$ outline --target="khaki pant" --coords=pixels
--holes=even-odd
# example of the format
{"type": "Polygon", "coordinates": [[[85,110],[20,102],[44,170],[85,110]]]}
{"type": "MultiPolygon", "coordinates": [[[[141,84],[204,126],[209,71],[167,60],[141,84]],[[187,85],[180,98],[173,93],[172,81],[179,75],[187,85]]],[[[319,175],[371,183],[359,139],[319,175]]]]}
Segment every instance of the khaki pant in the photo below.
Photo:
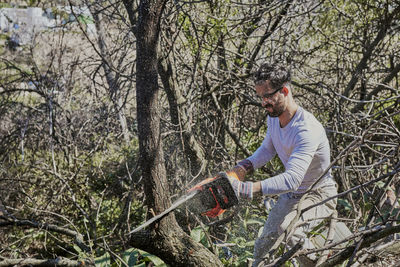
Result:
{"type": "MultiPolygon", "coordinates": [[[[263,258],[267,262],[273,252],[271,249],[278,237],[285,231],[297,214],[297,207],[301,198],[291,193],[287,193],[281,195],[269,214],[262,233],[260,237],[256,240],[254,250],[254,261],[253,266],[263,266],[263,258]]],[[[337,199],[333,199],[324,204],[320,205],[309,210],[302,214],[292,231],[290,231],[291,235],[287,243],[289,248],[300,242],[304,242],[302,248],[313,249],[313,245],[306,235],[325,218],[331,216],[336,208],[337,199]]],[[[336,184],[329,182],[314,190],[309,192],[306,197],[301,203],[302,209],[318,203],[327,198],[337,195],[337,191],[336,184]]],[[[309,259],[297,259],[301,265],[309,266],[309,259]]]]}

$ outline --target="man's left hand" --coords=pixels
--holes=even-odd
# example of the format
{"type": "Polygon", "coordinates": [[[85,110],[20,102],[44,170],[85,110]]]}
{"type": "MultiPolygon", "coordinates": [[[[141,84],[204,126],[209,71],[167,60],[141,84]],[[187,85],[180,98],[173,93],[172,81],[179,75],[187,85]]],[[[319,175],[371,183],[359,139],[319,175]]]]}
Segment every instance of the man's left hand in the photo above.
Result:
{"type": "Polygon", "coordinates": [[[251,182],[244,182],[240,181],[236,173],[232,171],[226,173],[229,180],[235,193],[238,198],[252,199],[253,197],[253,183],[251,182]]]}

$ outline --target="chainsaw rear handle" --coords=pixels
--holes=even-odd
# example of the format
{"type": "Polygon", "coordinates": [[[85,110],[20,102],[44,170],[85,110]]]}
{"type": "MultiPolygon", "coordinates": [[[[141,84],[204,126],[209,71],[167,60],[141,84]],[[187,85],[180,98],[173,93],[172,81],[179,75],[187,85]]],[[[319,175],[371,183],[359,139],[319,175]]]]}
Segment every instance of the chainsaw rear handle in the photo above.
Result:
{"type": "Polygon", "coordinates": [[[234,171],[230,171],[226,173],[224,172],[217,173],[219,174],[214,177],[205,179],[194,186],[187,191],[190,192],[191,192],[195,190],[199,190],[201,191],[205,189],[204,185],[209,183],[217,179],[222,177],[226,177],[229,181],[228,175],[232,178],[234,178],[238,180],[240,180],[237,175],[234,171]]]}

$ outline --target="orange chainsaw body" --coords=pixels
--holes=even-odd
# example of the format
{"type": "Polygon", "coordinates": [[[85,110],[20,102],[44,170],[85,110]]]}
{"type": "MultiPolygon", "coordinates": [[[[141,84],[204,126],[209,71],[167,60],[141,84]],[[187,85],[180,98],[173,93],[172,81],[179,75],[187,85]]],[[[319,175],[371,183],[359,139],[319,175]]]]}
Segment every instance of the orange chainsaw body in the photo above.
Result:
{"type": "Polygon", "coordinates": [[[188,191],[198,190],[200,192],[190,201],[189,206],[196,210],[198,212],[205,216],[212,217],[216,217],[223,213],[227,209],[232,207],[238,204],[238,199],[232,187],[228,177],[226,173],[219,173],[216,177],[207,179],[202,182],[188,191]]]}

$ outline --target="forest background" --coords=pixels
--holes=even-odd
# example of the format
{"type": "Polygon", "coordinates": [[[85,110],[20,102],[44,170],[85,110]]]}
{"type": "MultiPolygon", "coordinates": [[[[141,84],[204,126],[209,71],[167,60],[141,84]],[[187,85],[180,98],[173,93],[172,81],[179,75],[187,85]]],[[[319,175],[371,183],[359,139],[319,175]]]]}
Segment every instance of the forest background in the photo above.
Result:
{"type": "MultiPolygon", "coordinates": [[[[337,221],[344,222],[353,233],[343,245],[327,243],[321,253],[330,250],[336,254],[323,262],[323,266],[380,264],[388,266],[399,264],[399,193],[400,96],[399,85],[400,57],[400,2],[385,0],[331,0],[167,1],[163,0],[43,1],[1,2],[0,7],[36,7],[53,10],[57,25],[34,33],[29,43],[15,46],[10,31],[0,33],[0,266],[28,265],[65,266],[95,265],[100,266],[143,266],[151,264],[158,266],[246,266],[256,238],[268,214],[260,197],[224,213],[219,220],[209,220],[182,208],[137,235],[126,235],[134,228],[165,209],[197,182],[228,169],[251,153],[260,145],[266,131],[266,115],[254,93],[252,75],[262,62],[282,62],[293,72],[294,95],[300,105],[314,114],[324,125],[331,145],[332,171],[339,186],[337,221]],[[92,16],[61,11],[56,6],[87,7],[92,16]],[[95,24],[96,34],[88,33],[88,24],[95,24]]],[[[265,179],[284,170],[277,158],[250,177],[253,181],[265,179]]],[[[282,261],[289,267],[293,256],[308,253],[299,249],[292,256],[281,246],[282,261]]]]}

